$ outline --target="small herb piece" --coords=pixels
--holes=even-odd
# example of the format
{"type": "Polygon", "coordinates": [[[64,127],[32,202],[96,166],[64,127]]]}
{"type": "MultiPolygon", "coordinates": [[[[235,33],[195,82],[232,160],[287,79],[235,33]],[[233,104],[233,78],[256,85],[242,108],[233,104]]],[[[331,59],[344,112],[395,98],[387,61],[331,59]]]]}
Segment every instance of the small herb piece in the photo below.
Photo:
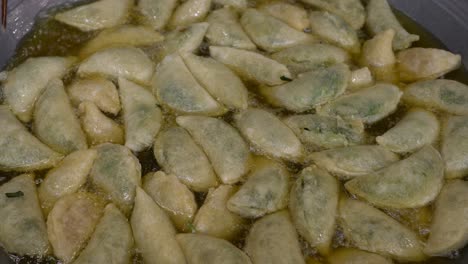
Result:
{"type": "Polygon", "coordinates": [[[21,197],[25,195],[24,194],[22,191],[16,191],[18,192],[6,193],[5,192],[6,197],[11,198],[21,197]]]}
{"type": "Polygon", "coordinates": [[[284,81],[291,81],[293,80],[285,76],[281,76],[280,79],[284,81]]]}

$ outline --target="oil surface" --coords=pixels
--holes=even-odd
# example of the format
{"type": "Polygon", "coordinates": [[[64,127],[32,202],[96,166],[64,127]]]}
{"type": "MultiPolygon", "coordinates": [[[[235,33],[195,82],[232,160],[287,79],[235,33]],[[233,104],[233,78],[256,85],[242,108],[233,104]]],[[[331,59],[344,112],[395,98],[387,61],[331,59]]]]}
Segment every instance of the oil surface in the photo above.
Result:
{"type": "MultiPolygon", "coordinates": [[[[10,69],[21,63],[29,57],[46,56],[76,56],[85,42],[95,36],[94,32],[86,33],[74,28],[60,23],[48,17],[38,19],[33,29],[21,42],[18,47],[15,55],[11,60],[8,67],[10,69]]],[[[415,231],[423,238],[427,237],[431,218],[431,206],[418,209],[396,210],[389,210],[385,212],[415,231]]],[[[444,45],[436,38],[423,28],[400,12],[395,11],[397,16],[408,31],[419,35],[421,39],[412,46],[439,48],[445,49],[444,45]]],[[[375,136],[382,134],[400,120],[411,106],[401,105],[395,113],[381,121],[367,128],[368,133],[375,136]]],[[[159,169],[159,166],[154,158],[152,149],[141,152],[137,156],[142,166],[142,175],[159,169]]],[[[15,263],[60,263],[55,259],[51,257],[41,259],[26,257],[11,256],[15,263]]],[[[465,69],[460,69],[445,76],[449,79],[453,79],[468,84],[468,75],[465,69]]],[[[333,247],[347,246],[348,244],[340,230],[338,230],[333,240],[333,247]]],[[[251,92],[249,104],[266,108],[271,108],[257,95],[251,92]]],[[[301,241],[303,251],[306,256],[319,260],[320,258],[315,250],[309,247],[306,242],[301,241]]],[[[444,258],[432,258],[422,263],[439,264],[448,264],[454,261],[444,258]]],[[[0,184],[19,173],[10,173],[0,172],[0,184]]],[[[286,164],[291,171],[295,173],[302,169],[301,165],[293,164],[286,164]]],[[[173,123],[173,115],[165,112],[165,126],[173,123]]],[[[196,196],[199,207],[207,194],[197,192],[196,196]]],[[[247,231],[233,243],[241,248],[247,231]]],[[[232,112],[223,117],[225,121],[232,123],[232,112]]],[[[138,255],[134,253],[133,263],[142,263],[138,255]]],[[[286,111],[274,109],[278,115],[290,114],[286,111]]],[[[203,44],[200,53],[207,55],[203,44]]],[[[138,17],[134,14],[131,21],[137,21],[138,17]]],[[[459,253],[455,251],[452,257],[457,257],[459,253]]],[[[44,172],[38,174],[40,180],[44,172]]],[[[246,82],[247,87],[252,85],[246,82]]]]}

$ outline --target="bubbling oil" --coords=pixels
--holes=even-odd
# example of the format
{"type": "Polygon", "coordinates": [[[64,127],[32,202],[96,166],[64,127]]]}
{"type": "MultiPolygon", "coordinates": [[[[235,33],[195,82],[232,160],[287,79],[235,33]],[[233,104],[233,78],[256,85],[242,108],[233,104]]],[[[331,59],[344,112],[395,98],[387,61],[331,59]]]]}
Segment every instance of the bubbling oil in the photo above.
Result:
{"type": "MultiPolygon", "coordinates": [[[[11,69],[25,61],[28,57],[49,56],[77,56],[79,51],[86,42],[95,36],[97,32],[84,32],[54,20],[50,15],[39,18],[32,30],[19,44],[15,54],[8,64],[7,69],[11,69]]],[[[422,208],[399,210],[384,210],[387,214],[409,227],[423,238],[427,238],[432,214],[432,209],[430,205],[422,208]]],[[[405,28],[409,31],[420,36],[420,40],[412,45],[414,46],[446,49],[442,42],[404,14],[395,10],[395,13],[405,28]]],[[[371,136],[377,136],[382,134],[397,123],[412,106],[401,104],[395,113],[365,129],[371,136]]],[[[250,91],[256,91],[256,84],[245,82],[249,90],[249,105],[271,110],[281,117],[292,113],[285,110],[272,108],[257,94],[250,91]]],[[[136,154],[142,166],[142,176],[160,169],[154,157],[152,148],[136,154]]],[[[24,264],[28,263],[53,264],[60,263],[57,259],[50,257],[39,259],[32,257],[21,257],[10,255],[14,263],[24,264]]],[[[318,254],[316,250],[310,247],[304,240],[300,239],[303,253],[310,260],[323,260],[318,254]]],[[[447,75],[447,79],[453,79],[468,84],[468,75],[465,69],[460,69],[447,75]]],[[[333,248],[350,246],[339,227],[333,239],[333,248]]],[[[175,115],[170,112],[163,110],[165,122],[162,129],[175,124],[175,115]]],[[[232,243],[242,249],[248,232],[248,228],[238,237],[232,243]]],[[[450,258],[432,258],[422,263],[435,264],[447,264],[451,262],[450,258]]],[[[0,172],[0,184],[20,173],[10,172],[0,172]]],[[[297,173],[304,167],[299,164],[285,163],[286,167],[293,173],[297,173]]],[[[195,193],[196,200],[199,208],[203,203],[207,193],[195,193]]],[[[137,24],[140,19],[138,13],[131,13],[130,24],[137,24]]],[[[232,124],[234,112],[230,112],[222,117],[227,122],[232,124]]],[[[207,44],[202,43],[199,53],[205,56],[209,55],[206,48],[207,44]]],[[[132,263],[143,263],[141,257],[135,252],[132,263]]],[[[66,77],[65,84],[74,78],[73,74],[66,77]]],[[[150,53],[155,52],[155,48],[150,47],[144,50],[150,53]]],[[[45,172],[36,173],[39,180],[44,176],[45,172]]],[[[360,34],[362,38],[368,38],[363,30],[360,34]]],[[[249,6],[256,6],[256,1],[250,1],[249,6]]],[[[451,258],[457,257],[460,253],[454,252],[451,258]]],[[[345,189],[341,186],[343,194],[348,195],[345,189]]],[[[259,0],[263,3],[273,0],[259,0]]],[[[253,219],[247,226],[253,225],[253,219]]],[[[117,117],[116,122],[122,122],[117,117]]]]}

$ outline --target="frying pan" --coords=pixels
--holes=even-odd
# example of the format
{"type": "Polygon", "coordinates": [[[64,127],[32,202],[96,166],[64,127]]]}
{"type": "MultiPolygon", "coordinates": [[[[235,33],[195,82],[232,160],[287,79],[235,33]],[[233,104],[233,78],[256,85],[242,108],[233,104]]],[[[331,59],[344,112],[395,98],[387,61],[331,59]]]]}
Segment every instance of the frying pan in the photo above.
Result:
{"type": "MultiPolygon", "coordinates": [[[[468,15],[468,0],[450,0],[446,1],[434,0],[388,0],[395,9],[415,21],[430,33],[425,37],[423,33],[422,39],[435,37],[436,41],[430,40],[432,45],[436,45],[462,55],[464,65],[468,66],[468,15]]],[[[8,27],[6,31],[0,30],[0,71],[6,66],[9,60],[13,55],[17,44],[31,29],[34,23],[35,18],[44,14],[45,10],[65,4],[73,4],[77,2],[83,2],[83,0],[9,0],[7,21],[8,27]]],[[[460,255],[455,259],[438,258],[432,259],[426,263],[443,264],[468,264],[468,246],[460,251],[460,255]]],[[[0,264],[5,264],[16,263],[10,259],[6,253],[0,250],[0,264]]],[[[465,76],[457,79],[468,80],[468,75],[465,76]]],[[[459,74],[466,74],[463,69],[459,74]]]]}

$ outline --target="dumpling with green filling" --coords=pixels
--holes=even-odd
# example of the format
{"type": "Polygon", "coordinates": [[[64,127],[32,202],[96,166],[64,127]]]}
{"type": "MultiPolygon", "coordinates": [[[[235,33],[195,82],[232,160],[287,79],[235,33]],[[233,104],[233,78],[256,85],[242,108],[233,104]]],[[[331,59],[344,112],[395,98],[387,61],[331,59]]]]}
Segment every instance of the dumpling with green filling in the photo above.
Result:
{"type": "Polygon", "coordinates": [[[409,111],[396,125],[382,135],[377,137],[376,140],[378,144],[396,153],[406,153],[415,151],[426,145],[433,144],[438,138],[440,130],[439,122],[436,116],[431,112],[418,108],[414,108],[409,111]]]}
{"type": "Polygon", "coordinates": [[[133,206],[135,194],[135,188],[141,185],[141,166],[138,160],[129,149],[123,146],[109,143],[105,143],[96,147],[98,154],[90,173],[91,182],[97,187],[101,189],[110,196],[110,200],[114,202],[123,212],[124,214],[128,214],[133,206]]]}
{"type": "Polygon", "coordinates": [[[218,182],[209,159],[199,145],[195,142],[187,131],[180,127],[172,127],[159,133],[154,144],[154,155],[158,163],[163,169],[167,173],[176,175],[179,180],[191,189],[195,191],[206,191],[210,188],[218,185],[218,182]]]}
{"type": "Polygon", "coordinates": [[[137,6],[137,10],[141,13],[142,17],[142,23],[150,26],[156,30],[162,30],[168,23],[178,2],[177,0],[139,0],[137,6]]]}
{"type": "Polygon", "coordinates": [[[88,101],[85,101],[79,105],[80,116],[82,127],[87,136],[88,142],[91,146],[107,143],[124,144],[124,131],[120,124],[105,115],[100,111],[96,105],[88,101]]]}
{"type": "Polygon", "coordinates": [[[409,103],[428,108],[433,108],[453,114],[458,115],[468,115],[468,86],[462,83],[456,81],[444,79],[421,81],[408,85],[404,91],[403,100],[409,103]]]}
{"type": "Polygon", "coordinates": [[[189,190],[187,186],[180,181],[174,174],[167,174],[162,171],[157,172],[148,174],[143,177],[143,188],[148,195],[165,211],[170,218],[177,229],[185,232],[190,231],[191,224],[197,210],[197,206],[194,194],[189,190]]]}
{"type": "Polygon", "coordinates": [[[186,261],[181,248],[176,240],[176,231],[165,211],[155,203],[149,195],[139,187],[137,187],[135,201],[135,205],[130,220],[135,240],[135,245],[146,264],[166,263],[171,264],[185,264],[186,261]]]}
{"type": "Polygon", "coordinates": [[[239,237],[246,227],[246,222],[243,218],[228,210],[227,205],[228,200],[238,191],[238,187],[230,185],[221,185],[214,189],[210,189],[204,202],[197,213],[194,220],[193,225],[196,232],[227,240],[234,240],[239,237]]]}
{"type": "Polygon", "coordinates": [[[282,85],[272,87],[264,86],[260,87],[260,92],[266,99],[269,102],[275,106],[282,107],[295,112],[303,112],[315,108],[315,107],[326,103],[343,94],[347,87],[350,76],[350,71],[348,66],[344,64],[339,64],[331,67],[318,69],[301,74],[297,78],[292,81],[282,85]]]}
{"type": "Polygon", "coordinates": [[[46,217],[55,203],[59,198],[77,191],[86,183],[89,173],[97,156],[97,151],[93,149],[88,149],[86,150],[76,151],[66,157],[54,168],[47,173],[44,178],[38,189],[38,195],[41,205],[46,217]]]}
{"type": "Polygon", "coordinates": [[[243,78],[262,84],[271,85],[279,85],[284,83],[291,78],[291,74],[286,66],[260,54],[255,52],[244,50],[227,47],[210,46],[210,55],[216,60],[224,64],[243,78]]]}
{"type": "Polygon", "coordinates": [[[284,49],[271,55],[271,58],[287,66],[290,71],[295,75],[325,67],[329,67],[339,63],[347,63],[350,59],[350,55],[344,50],[335,46],[323,43],[315,43],[313,44],[304,44],[295,46],[290,48],[284,49]]]}
{"type": "Polygon", "coordinates": [[[90,31],[113,27],[122,24],[126,22],[133,4],[133,0],[99,0],[85,5],[81,5],[60,13],[56,14],[54,18],[59,21],[66,24],[77,28],[83,31],[90,31]]]}
{"type": "Polygon", "coordinates": [[[303,153],[303,146],[292,130],[287,126],[277,117],[273,114],[263,109],[251,108],[235,115],[235,123],[240,132],[258,151],[273,157],[286,159],[289,160],[301,160],[303,153]]]}
{"type": "Polygon", "coordinates": [[[95,37],[87,42],[81,49],[79,53],[82,58],[86,57],[98,51],[106,48],[124,46],[148,46],[153,45],[164,40],[164,36],[150,27],[146,26],[123,25],[118,27],[113,28],[104,30],[95,37]]]}
{"type": "Polygon", "coordinates": [[[183,114],[195,114],[215,116],[220,115],[225,113],[226,109],[211,96],[197,81],[185,64],[179,54],[173,54],[165,57],[163,61],[158,66],[156,70],[152,85],[153,93],[162,104],[175,112],[183,114]]]}
{"type": "Polygon", "coordinates": [[[330,248],[335,229],[335,220],[337,213],[339,194],[339,182],[327,172],[316,167],[312,166],[302,170],[299,175],[292,188],[289,200],[289,210],[293,221],[298,231],[306,240],[311,246],[317,248],[322,255],[326,255],[330,252],[330,248]]]}
{"type": "Polygon", "coordinates": [[[207,91],[210,95],[230,109],[245,109],[248,105],[248,93],[247,89],[242,82],[239,77],[223,64],[213,59],[194,55],[190,53],[186,53],[181,55],[186,65],[196,79],[207,91]]]}
{"type": "Polygon", "coordinates": [[[3,91],[5,98],[5,102],[10,106],[13,113],[23,122],[30,122],[32,118],[34,106],[37,99],[41,94],[51,80],[61,78],[65,75],[76,59],[73,57],[38,57],[36,58],[29,58],[24,62],[10,71],[6,73],[6,79],[3,83],[3,91]]]}
{"type": "Polygon", "coordinates": [[[344,19],[329,12],[325,11],[312,11],[310,14],[310,26],[313,33],[322,39],[333,44],[343,48],[354,54],[360,53],[360,44],[359,39],[357,33],[344,19]]]}
{"type": "Polygon", "coordinates": [[[65,263],[70,263],[79,253],[91,236],[98,222],[102,215],[104,207],[98,197],[89,193],[80,192],[78,193],[70,194],[60,198],[54,206],[47,219],[47,227],[48,237],[56,257],[65,263]]]}
{"type": "Polygon", "coordinates": [[[133,47],[114,47],[102,50],[95,53],[82,62],[78,69],[77,73],[80,77],[84,77],[92,75],[98,75],[107,77],[111,77],[116,79],[120,77],[126,78],[133,81],[144,84],[149,84],[153,75],[154,69],[153,63],[141,49],[133,47]]]}
{"type": "Polygon", "coordinates": [[[305,264],[304,258],[301,251],[297,233],[293,224],[291,221],[288,211],[284,210],[263,217],[255,222],[246,239],[246,244],[244,250],[250,257],[253,264],[273,263],[278,264],[305,264]]]}
{"type": "Polygon", "coordinates": [[[339,221],[345,236],[351,243],[359,249],[390,257],[403,262],[416,261],[421,261],[426,258],[422,250],[423,247],[418,235],[405,226],[381,211],[363,202],[349,199],[342,199],[339,204],[339,221]]]}
{"type": "Polygon", "coordinates": [[[425,253],[431,256],[444,256],[448,255],[452,252],[462,248],[468,243],[468,182],[461,180],[455,180],[447,183],[443,188],[435,203],[435,208],[430,229],[430,233],[429,238],[424,249],[425,253]]]}
{"type": "Polygon", "coordinates": [[[121,108],[118,91],[113,82],[101,77],[91,77],[93,78],[80,79],[74,82],[67,88],[67,92],[73,105],[78,107],[82,102],[87,101],[94,103],[101,111],[109,113],[113,115],[117,115],[121,108]]]}
{"type": "Polygon", "coordinates": [[[13,178],[7,182],[0,186],[0,214],[3,218],[0,222],[0,243],[5,251],[19,255],[29,255],[42,257],[49,253],[49,244],[46,227],[37,196],[35,183],[33,174],[23,174],[13,178]]]}
{"type": "Polygon", "coordinates": [[[310,25],[307,13],[305,9],[298,5],[291,4],[286,2],[276,1],[271,2],[263,4],[258,7],[258,10],[269,15],[274,17],[284,22],[293,28],[299,31],[303,31],[309,28],[310,25]]]}
{"type": "Polygon", "coordinates": [[[99,221],[91,238],[84,249],[79,256],[73,263],[76,264],[89,264],[102,263],[125,264],[129,263],[131,259],[133,244],[132,230],[126,218],[114,204],[109,204],[105,207],[103,216],[99,221]]]}
{"type": "Polygon", "coordinates": [[[395,34],[395,30],[390,28],[377,34],[373,38],[368,40],[363,44],[360,61],[361,65],[369,67],[376,79],[382,81],[395,82],[397,78],[395,69],[396,59],[393,49],[392,42],[394,38],[395,34]]]}
{"type": "Polygon", "coordinates": [[[355,146],[351,146],[331,149],[313,153],[309,155],[308,159],[314,162],[318,166],[327,170],[341,179],[346,180],[359,176],[361,177],[366,174],[374,172],[386,167],[398,161],[399,157],[392,152],[381,146],[375,145],[357,145],[355,146]]]}
{"type": "Polygon", "coordinates": [[[33,131],[41,141],[56,151],[64,154],[68,154],[74,151],[88,148],[85,135],[80,125],[78,118],[75,114],[61,80],[53,79],[46,87],[44,91],[38,99],[35,106],[34,115],[33,131]]]}
{"type": "Polygon", "coordinates": [[[247,0],[213,0],[213,4],[216,6],[231,7],[235,8],[235,9],[240,11],[245,10],[248,6],[247,0]]]}
{"type": "Polygon", "coordinates": [[[145,88],[123,78],[119,78],[119,89],[123,112],[123,117],[125,129],[125,146],[136,152],[144,150],[152,145],[163,121],[162,114],[152,93],[145,88]]]}
{"type": "Polygon", "coordinates": [[[305,3],[334,14],[342,18],[356,30],[362,28],[365,22],[366,18],[366,12],[364,7],[360,0],[301,0],[305,3]]]}
{"type": "Polygon", "coordinates": [[[228,46],[241,49],[252,50],[256,50],[256,45],[252,42],[248,36],[244,31],[239,21],[239,17],[237,11],[233,8],[228,6],[221,9],[213,10],[206,20],[210,25],[206,34],[206,38],[211,45],[228,46]]]}
{"type": "Polygon", "coordinates": [[[249,258],[244,252],[225,240],[201,234],[179,234],[175,237],[183,250],[187,259],[187,263],[192,264],[216,264],[220,263],[227,264],[250,264],[252,263],[249,258]]]}
{"type": "Polygon", "coordinates": [[[285,23],[278,19],[265,13],[264,13],[252,8],[248,8],[243,14],[240,20],[240,22],[245,31],[255,44],[264,50],[271,52],[294,46],[299,44],[310,43],[314,41],[312,35],[302,32],[290,27],[285,23]]]}
{"type": "Polygon", "coordinates": [[[332,254],[327,258],[328,264],[391,264],[393,263],[391,259],[381,256],[377,254],[353,248],[339,248],[334,250],[332,254]]]}
{"type": "Polygon", "coordinates": [[[411,82],[422,80],[435,79],[440,77],[451,71],[458,69],[461,65],[461,56],[441,49],[427,48],[413,48],[400,51],[397,55],[397,70],[402,81],[411,82]]]}
{"type": "Polygon", "coordinates": [[[235,194],[227,201],[227,208],[232,212],[246,218],[257,218],[269,213],[272,213],[285,208],[288,200],[290,175],[284,166],[280,163],[263,158],[258,158],[255,163],[251,173],[247,176],[247,180],[235,194]]]}
{"type": "Polygon", "coordinates": [[[210,117],[194,116],[180,116],[176,118],[177,124],[186,129],[191,134],[193,138],[202,148],[211,162],[214,170],[222,182],[226,184],[233,184],[239,181],[247,172],[249,168],[250,154],[248,145],[237,130],[222,120],[210,117]]]}
{"type": "Polygon", "coordinates": [[[52,150],[41,142],[29,132],[23,124],[13,115],[8,106],[0,105],[0,126],[2,129],[2,133],[0,133],[0,170],[5,171],[27,171],[45,169],[55,166],[63,156],[60,154],[52,150]]]}
{"type": "Polygon", "coordinates": [[[170,25],[172,28],[178,27],[182,27],[187,26],[194,23],[203,21],[206,16],[210,10],[211,6],[212,0],[188,0],[181,3],[175,10],[171,18],[170,25]]]}
{"type": "Polygon", "coordinates": [[[419,36],[407,32],[400,23],[394,14],[391,7],[387,1],[388,0],[370,0],[367,6],[367,11],[366,28],[371,34],[375,35],[386,30],[391,29],[395,30],[396,35],[393,41],[393,50],[402,50],[410,47],[412,43],[419,40],[419,36]]]}
{"type": "Polygon", "coordinates": [[[444,122],[443,127],[441,153],[445,163],[445,178],[461,178],[467,175],[468,171],[468,116],[449,116],[444,122]]]}
{"type": "Polygon", "coordinates": [[[363,122],[355,121],[348,121],[344,120],[339,117],[322,116],[313,114],[306,114],[302,115],[292,115],[283,119],[283,122],[296,134],[299,139],[309,151],[318,151],[318,150],[362,144],[366,142],[368,137],[365,132],[363,122]]]}
{"type": "Polygon", "coordinates": [[[426,205],[435,199],[439,193],[444,183],[444,163],[438,151],[431,146],[427,146],[405,159],[395,163],[377,172],[373,172],[363,176],[355,178],[345,184],[346,189],[352,194],[362,198],[379,207],[394,208],[418,208],[426,205]]]}
{"type": "Polygon", "coordinates": [[[402,95],[403,94],[398,87],[390,84],[383,83],[379,83],[374,86],[360,90],[356,92],[345,95],[338,98],[318,109],[318,114],[335,116],[339,116],[345,119],[362,121],[367,124],[372,124],[388,116],[396,110],[402,95]]]}

